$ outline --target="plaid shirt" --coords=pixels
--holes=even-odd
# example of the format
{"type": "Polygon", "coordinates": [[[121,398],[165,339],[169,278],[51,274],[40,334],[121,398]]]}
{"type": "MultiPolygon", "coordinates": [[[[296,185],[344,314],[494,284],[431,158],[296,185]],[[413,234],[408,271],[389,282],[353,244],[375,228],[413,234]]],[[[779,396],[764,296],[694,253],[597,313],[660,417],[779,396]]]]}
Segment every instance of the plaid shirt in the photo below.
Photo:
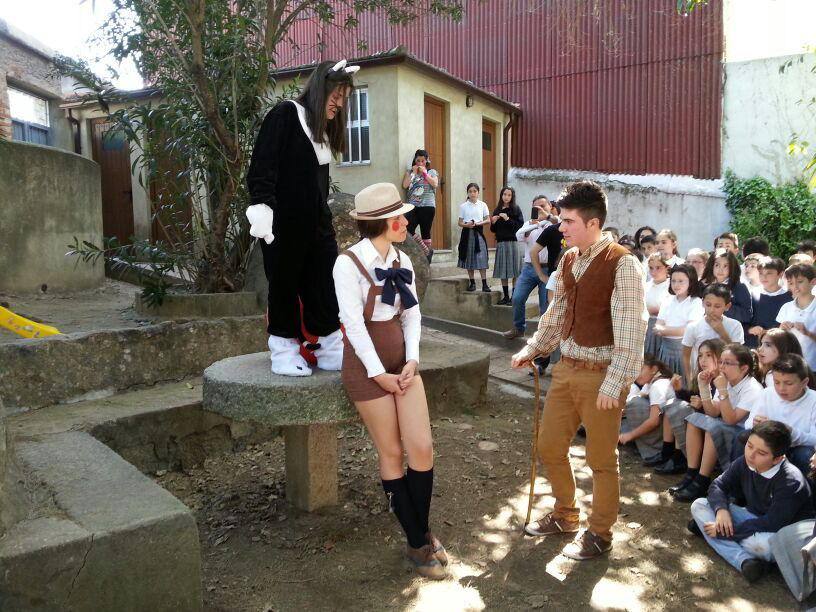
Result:
{"type": "MultiPolygon", "coordinates": [[[[563,278],[563,257],[558,267],[558,276],[552,302],[545,314],[541,316],[537,331],[519,355],[528,360],[538,354],[551,354],[560,343],[561,354],[577,360],[600,362],[607,361],[611,362],[599,392],[616,399],[638,374],[642,364],[644,341],[648,320],[644,299],[644,290],[641,266],[634,256],[627,255],[620,258],[616,268],[611,305],[614,346],[586,347],[578,345],[572,336],[561,340],[567,304],[563,278]]],[[[576,281],[580,279],[598,253],[611,244],[611,240],[605,236],[575,258],[572,271],[576,281]]],[[[576,325],[580,324],[580,313],[576,313],[576,325]]]]}

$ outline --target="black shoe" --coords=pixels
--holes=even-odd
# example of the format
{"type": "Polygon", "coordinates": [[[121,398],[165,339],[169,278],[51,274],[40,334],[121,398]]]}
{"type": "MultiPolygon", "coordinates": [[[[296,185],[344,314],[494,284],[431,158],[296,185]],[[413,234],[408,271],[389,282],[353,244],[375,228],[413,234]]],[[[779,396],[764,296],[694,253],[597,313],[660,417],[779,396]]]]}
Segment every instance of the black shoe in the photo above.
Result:
{"type": "Polygon", "coordinates": [[[656,455],[642,462],[643,466],[648,467],[652,467],[661,466],[665,464],[668,460],[661,454],[656,455]]]}
{"type": "Polygon", "coordinates": [[[699,481],[695,480],[686,487],[678,491],[674,495],[674,499],[679,501],[688,502],[692,502],[699,498],[706,497],[708,486],[704,487],[699,481]]]}
{"type": "Polygon", "coordinates": [[[756,582],[766,573],[768,565],[764,560],[757,558],[751,558],[742,563],[741,568],[741,572],[748,582],[752,584],[756,582]]]}
{"type": "Polygon", "coordinates": [[[468,285],[466,291],[470,292],[474,292],[476,289],[476,285],[474,280],[470,280],[468,285]]]}
{"type": "Polygon", "coordinates": [[[695,476],[687,474],[679,483],[668,488],[668,492],[673,495],[689,486],[695,480],[695,476]]]}
{"type": "Polygon", "coordinates": [[[678,460],[673,457],[661,465],[655,467],[654,472],[663,475],[675,475],[684,473],[688,468],[685,458],[681,460],[678,460]]]}
{"type": "Polygon", "coordinates": [[[508,305],[512,303],[509,297],[503,297],[495,304],[503,306],[508,305]]]}
{"type": "Polygon", "coordinates": [[[492,291],[488,285],[486,281],[482,281],[482,292],[490,293],[492,291]]]}
{"type": "Polygon", "coordinates": [[[699,527],[694,519],[690,519],[687,525],[687,530],[694,535],[698,537],[703,537],[703,534],[699,527]]]}

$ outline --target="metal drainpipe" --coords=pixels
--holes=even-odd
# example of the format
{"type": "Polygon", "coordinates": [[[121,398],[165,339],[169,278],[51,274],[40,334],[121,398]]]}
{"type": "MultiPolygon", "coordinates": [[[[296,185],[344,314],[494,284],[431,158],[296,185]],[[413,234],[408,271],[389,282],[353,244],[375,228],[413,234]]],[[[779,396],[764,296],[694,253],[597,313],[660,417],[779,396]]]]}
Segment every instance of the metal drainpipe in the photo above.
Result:
{"type": "Polygon", "coordinates": [[[507,180],[509,160],[508,150],[509,134],[510,129],[516,124],[517,114],[511,112],[510,119],[507,124],[503,129],[503,152],[502,179],[502,185],[507,185],[507,180]]]}

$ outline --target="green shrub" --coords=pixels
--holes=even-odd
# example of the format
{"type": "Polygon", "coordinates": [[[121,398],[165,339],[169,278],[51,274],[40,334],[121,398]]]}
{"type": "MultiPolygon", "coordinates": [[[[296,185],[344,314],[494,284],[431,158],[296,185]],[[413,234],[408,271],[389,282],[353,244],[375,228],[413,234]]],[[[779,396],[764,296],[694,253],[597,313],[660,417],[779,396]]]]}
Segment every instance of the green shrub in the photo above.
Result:
{"type": "Polygon", "coordinates": [[[740,179],[728,170],[725,177],[724,188],[726,195],[726,206],[731,215],[731,229],[740,236],[741,242],[753,236],[761,236],[769,242],[772,254],[786,259],[795,252],[796,243],[804,239],[816,239],[816,197],[802,181],[776,186],[763,178],[740,179]]]}

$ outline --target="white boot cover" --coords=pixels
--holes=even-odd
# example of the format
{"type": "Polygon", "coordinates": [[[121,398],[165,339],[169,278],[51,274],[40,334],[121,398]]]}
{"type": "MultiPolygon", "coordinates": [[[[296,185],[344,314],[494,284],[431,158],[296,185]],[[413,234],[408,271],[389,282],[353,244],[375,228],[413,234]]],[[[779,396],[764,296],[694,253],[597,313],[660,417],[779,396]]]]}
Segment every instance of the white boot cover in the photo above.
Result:
{"type": "Polygon", "coordinates": [[[321,346],[313,352],[318,362],[318,367],[323,370],[332,371],[340,371],[342,368],[343,354],[344,348],[342,331],[338,329],[337,331],[325,337],[319,337],[318,342],[321,346]]]}
{"type": "Polygon", "coordinates": [[[271,371],[275,374],[290,376],[310,376],[312,372],[307,363],[300,353],[300,346],[297,340],[293,338],[284,338],[270,335],[268,342],[268,346],[270,350],[271,366],[271,371]]]}

